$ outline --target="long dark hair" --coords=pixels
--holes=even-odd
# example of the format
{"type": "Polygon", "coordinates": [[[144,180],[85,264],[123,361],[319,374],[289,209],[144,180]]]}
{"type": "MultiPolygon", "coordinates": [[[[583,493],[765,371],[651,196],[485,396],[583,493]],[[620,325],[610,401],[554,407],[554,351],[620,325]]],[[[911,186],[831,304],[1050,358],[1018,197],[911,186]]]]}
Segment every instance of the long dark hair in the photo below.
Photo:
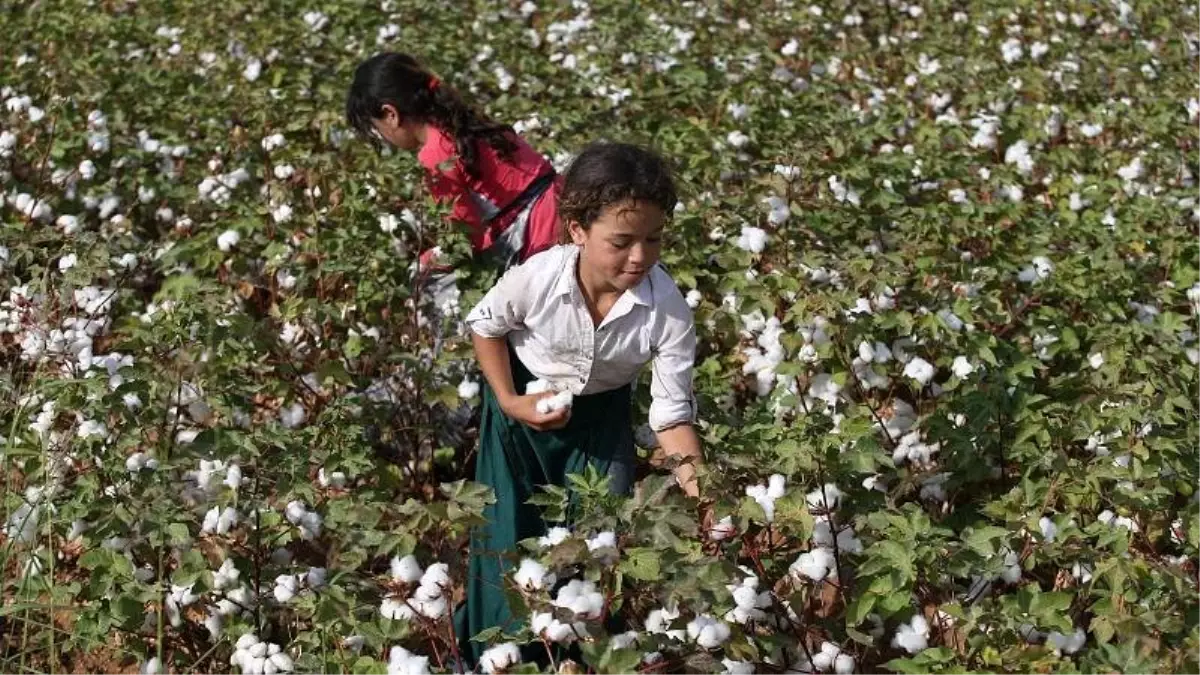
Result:
{"type": "Polygon", "coordinates": [[[478,178],[478,161],[477,141],[486,142],[508,162],[517,149],[512,128],[492,121],[466,104],[456,91],[443,83],[411,56],[402,53],[384,52],[367,59],[356,68],[346,103],[346,115],[348,122],[357,133],[374,143],[372,120],[381,118],[384,104],[393,106],[399,115],[422,123],[434,125],[453,138],[458,156],[469,176],[478,178]]]}

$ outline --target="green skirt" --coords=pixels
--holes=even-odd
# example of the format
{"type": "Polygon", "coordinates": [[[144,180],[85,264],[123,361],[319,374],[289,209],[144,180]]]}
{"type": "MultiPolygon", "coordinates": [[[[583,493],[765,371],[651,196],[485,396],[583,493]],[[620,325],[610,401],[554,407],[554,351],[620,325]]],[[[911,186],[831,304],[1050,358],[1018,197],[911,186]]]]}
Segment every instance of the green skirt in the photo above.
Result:
{"type": "MultiPolygon", "coordinates": [[[[636,456],[633,443],[631,386],[574,398],[569,423],[562,429],[539,432],[509,418],[501,409],[492,390],[484,385],[475,480],[494,489],[496,501],[483,512],[489,523],[472,532],[465,603],[455,614],[455,629],[463,659],[473,668],[486,645],[469,640],[483,630],[496,627],[514,633],[524,622],[514,617],[504,592],[506,575],[513,566],[511,559],[518,541],[544,535],[548,529],[539,507],[526,503],[544,485],[567,486],[566,476],[581,473],[590,465],[609,477],[612,491],[626,494],[632,486],[636,456]]],[[[527,383],[535,379],[509,348],[516,391],[523,392],[527,383]]]]}

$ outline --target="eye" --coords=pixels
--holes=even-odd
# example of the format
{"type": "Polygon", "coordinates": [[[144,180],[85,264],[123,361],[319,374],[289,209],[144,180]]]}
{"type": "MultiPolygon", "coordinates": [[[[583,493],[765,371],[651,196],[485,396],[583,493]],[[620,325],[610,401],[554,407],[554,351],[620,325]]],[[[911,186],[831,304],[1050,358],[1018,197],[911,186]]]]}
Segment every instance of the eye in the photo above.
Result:
{"type": "Polygon", "coordinates": [[[628,248],[630,244],[629,240],[621,239],[619,240],[615,240],[611,242],[612,246],[617,249],[623,249],[628,248]]]}

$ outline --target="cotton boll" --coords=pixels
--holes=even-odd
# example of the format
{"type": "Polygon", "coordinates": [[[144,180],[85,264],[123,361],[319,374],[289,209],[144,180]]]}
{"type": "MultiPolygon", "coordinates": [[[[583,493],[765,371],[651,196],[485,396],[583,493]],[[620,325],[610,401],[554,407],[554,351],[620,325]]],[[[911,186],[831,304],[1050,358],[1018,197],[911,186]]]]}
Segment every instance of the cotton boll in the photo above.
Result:
{"type": "Polygon", "coordinates": [[[1021,579],[1022,571],[1018,555],[1013,551],[1009,550],[1005,553],[1004,566],[1000,576],[1006,583],[1013,584],[1017,583],[1021,579]]]}
{"type": "Polygon", "coordinates": [[[892,641],[894,647],[902,648],[910,654],[915,654],[927,648],[929,629],[928,623],[924,616],[918,614],[913,616],[909,623],[900,625],[892,641]]]}
{"type": "Polygon", "coordinates": [[[839,646],[827,641],[822,643],[820,650],[813,654],[812,659],[812,663],[819,671],[827,671],[831,670],[837,657],[841,652],[839,646]]]}
{"type": "Polygon", "coordinates": [[[834,672],[840,675],[847,675],[854,672],[856,663],[854,658],[850,654],[841,653],[835,658],[834,665],[834,672]]]}
{"type": "Polygon", "coordinates": [[[549,529],[546,535],[539,538],[539,546],[544,548],[549,547],[556,546],[570,537],[571,532],[567,528],[555,526],[549,529]]]}
{"type": "Polygon", "coordinates": [[[406,602],[393,598],[385,598],[380,605],[380,614],[386,619],[398,621],[406,621],[411,620],[418,615],[406,602]]]}
{"type": "Polygon", "coordinates": [[[321,487],[326,488],[341,489],[345,487],[347,480],[345,473],[340,471],[327,472],[325,468],[321,467],[318,471],[318,482],[321,487]]]}
{"type": "Polygon", "coordinates": [[[906,365],[904,371],[904,375],[918,381],[923,386],[927,385],[932,379],[935,373],[935,369],[930,363],[919,357],[913,357],[906,365]]]}
{"type": "Polygon", "coordinates": [[[1015,165],[1018,171],[1022,174],[1027,175],[1032,172],[1034,165],[1032,158],[1029,153],[1029,143],[1023,140],[1019,140],[1007,148],[1005,154],[1005,163],[1015,165]]]}
{"type": "Polygon", "coordinates": [[[260,60],[256,58],[251,58],[246,64],[241,75],[249,82],[253,82],[257,80],[261,74],[262,70],[262,64],[260,60]]]}
{"type": "Polygon", "coordinates": [[[1082,628],[1078,628],[1070,635],[1065,635],[1056,631],[1050,632],[1046,637],[1047,644],[1053,647],[1056,652],[1060,654],[1073,654],[1077,652],[1086,644],[1087,638],[1086,632],[1082,628]]]}
{"type": "Polygon", "coordinates": [[[1058,533],[1058,527],[1050,518],[1046,517],[1039,518],[1039,528],[1043,536],[1043,540],[1049,543],[1054,541],[1058,533]]]}
{"type": "Polygon", "coordinates": [[[726,516],[714,524],[709,533],[710,538],[715,541],[721,541],[730,538],[736,534],[736,529],[731,516],[726,516]]]}
{"type": "Polygon", "coordinates": [[[1097,352],[1091,354],[1088,359],[1089,365],[1094,369],[1098,369],[1103,366],[1104,362],[1104,357],[1102,353],[1097,352]]]}
{"type": "Polygon", "coordinates": [[[234,248],[240,242],[240,234],[234,230],[227,230],[218,237],[217,241],[218,249],[222,252],[228,252],[234,248]]]}
{"type": "Polygon", "coordinates": [[[781,225],[787,221],[790,216],[790,207],[787,201],[777,196],[770,196],[764,200],[768,207],[768,222],[776,226],[781,225]]]}
{"type": "Polygon", "coordinates": [[[664,608],[652,610],[647,616],[644,625],[646,632],[653,634],[668,634],[671,630],[671,623],[681,616],[677,608],[671,607],[664,608]]]}
{"type": "Polygon", "coordinates": [[[725,668],[724,675],[754,675],[757,671],[755,662],[733,660],[726,658],[721,662],[725,668]]]}
{"type": "Polygon", "coordinates": [[[408,555],[402,558],[393,557],[390,564],[390,570],[393,580],[405,583],[416,583],[423,577],[423,571],[414,555],[408,555]]]}
{"type": "Polygon", "coordinates": [[[689,307],[689,308],[694,309],[698,307],[703,298],[702,294],[698,291],[693,289],[688,291],[685,300],[689,307]]]}
{"type": "Polygon", "coordinates": [[[287,574],[276,577],[273,591],[273,595],[277,602],[283,604],[291,601],[298,592],[300,580],[296,575],[287,574]]]}
{"type": "Polygon", "coordinates": [[[286,505],[285,512],[286,519],[293,524],[298,524],[307,511],[305,505],[299,501],[291,501],[286,505]]]}
{"type": "MultiPolygon", "coordinates": [[[[862,552],[863,548],[852,527],[847,526],[838,530],[836,538],[837,550],[841,553],[858,554],[862,552]]],[[[827,548],[832,548],[836,542],[832,532],[832,526],[827,518],[823,518],[815,523],[812,539],[814,545],[827,548]]]]}
{"type": "Polygon", "coordinates": [[[468,378],[464,378],[458,386],[457,391],[459,398],[466,400],[474,399],[479,394],[480,388],[480,384],[477,382],[468,378]]]}
{"type": "Polygon", "coordinates": [[[235,566],[232,559],[226,559],[218,569],[213,574],[213,587],[217,590],[223,590],[230,589],[236,586],[240,577],[240,572],[235,566]]]}
{"type": "Polygon", "coordinates": [[[806,578],[816,582],[822,581],[836,565],[831,551],[823,547],[817,547],[807,552],[802,553],[790,567],[790,572],[796,579],[806,578]]]}
{"type": "Polygon", "coordinates": [[[831,483],[827,483],[822,488],[812,491],[806,495],[806,500],[808,505],[811,510],[827,510],[831,511],[837,509],[841,498],[843,494],[837,486],[831,483]]]}
{"type": "Polygon", "coordinates": [[[304,423],[307,414],[305,409],[301,402],[295,402],[288,406],[279,409],[279,418],[282,425],[288,429],[293,429],[298,427],[304,423]]]}
{"type": "Polygon", "coordinates": [[[971,364],[966,357],[960,355],[955,358],[952,367],[952,373],[961,379],[964,379],[970,375],[975,371],[975,366],[971,364]]]}
{"type": "Polygon", "coordinates": [[[535,634],[539,635],[552,642],[563,643],[573,642],[579,637],[588,635],[585,624],[578,622],[573,624],[560,622],[549,613],[536,612],[531,615],[530,622],[531,628],[535,634]]]}
{"type": "Polygon", "coordinates": [[[274,222],[278,224],[282,224],[291,220],[293,215],[293,208],[287,203],[281,204],[272,210],[272,217],[274,222]]]}
{"type": "Polygon", "coordinates": [[[768,238],[767,232],[759,228],[748,226],[743,226],[741,233],[736,242],[737,247],[755,254],[762,253],[766,245],[768,238]]]}
{"type": "Polygon", "coordinates": [[[321,589],[327,584],[327,569],[322,567],[311,567],[304,575],[304,582],[310,589],[321,589]]]}
{"type": "MultiPolygon", "coordinates": [[[[292,658],[281,650],[269,656],[268,661],[274,668],[276,672],[281,673],[291,672],[294,666],[292,658]]],[[[267,673],[265,663],[264,665],[264,675],[267,673]]]]}
{"type": "Polygon", "coordinates": [[[693,640],[701,647],[707,649],[715,649],[723,645],[729,638],[731,634],[729,626],[722,621],[706,614],[698,615],[693,621],[688,623],[687,630],[688,637],[693,640]]]}
{"type": "Polygon", "coordinates": [[[480,657],[479,665],[485,673],[493,674],[501,672],[521,662],[520,651],[515,643],[505,643],[487,649],[480,657]]]}
{"type": "Polygon", "coordinates": [[[519,586],[527,591],[540,590],[545,588],[554,583],[554,575],[538,562],[528,558],[521,560],[517,570],[513,573],[514,579],[519,586]]]}
{"type": "Polygon", "coordinates": [[[569,391],[564,391],[556,393],[552,396],[537,400],[536,408],[539,413],[546,414],[570,408],[573,400],[573,394],[569,391]]]}
{"type": "Polygon", "coordinates": [[[207,534],[211,534],[217,532],[217,521],[221,519],[221,507],[212,507],[204,515],[204,520],[200,526],[200,532],[207,534]]]}
{"type": "Polygon", "coordinates": [[[261,146],[264,150],[269,152],[284,147],[286,144],[286,139],[282,134],[276,133],[263,138],[261,142],[261,146]]]}
{"type": "Polygon", "coordinates": [[[778,499],[784,496],[786,487],[786,478],[781,474],[774,474],[769,477],[768,483],[767,494],[771,499],[778,499]]]}
{"type": "Polygon", "coordinates": [[[304,514],[298,526],[302,540],[311,540],[321,535],[322,519],[319,513],[311,511],[304,514]]]}
{"type": "Polygon", "coordinates": [[[440,596],[443,591],[450,587],[449,566],[445,563],[435,563],[426,568],[419,582],[421,587],[436,590],[436,594],[440,596]]]}
{"type": "Polygon", "coordinates": [[[605,549],[613,549],[617,548],[617,542],[615,533],[611,531],[605,531],[599,533],[593,537],[588,539],[586,543],[588,550],[593,552],[605,549]]]}
{"type": "Polygon", "coordinates": [[[388,663],[388,675],[429,675],[428,657],[416,655],[399,646],[393,646],[389,652],[388,663]]]}
{"type": "Polygon", "coordinates": [[[597,619],[602,615],[605,604],[604,596],[596,588],[593,582],[574,579],[560,589],[554,601],[554,606],[570,610],[575,613],[576,617],[586,620],[592,620],[597,619]]]}

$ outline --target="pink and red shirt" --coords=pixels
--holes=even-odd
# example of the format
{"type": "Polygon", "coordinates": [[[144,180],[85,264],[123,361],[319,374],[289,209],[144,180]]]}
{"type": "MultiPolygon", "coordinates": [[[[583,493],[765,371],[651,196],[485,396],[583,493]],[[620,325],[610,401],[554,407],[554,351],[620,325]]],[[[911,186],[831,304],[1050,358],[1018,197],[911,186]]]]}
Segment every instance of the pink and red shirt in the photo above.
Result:
{"type": "MultiPolygon", "coordinates": [[[[486,142],[477,143],[478,178],[471,178],[458,158],[454,139],[433,125],[427,125],[425,143],[416,156],[426,171],[429,188],[436,201],[453,203],[452,217],[470,225],[472,247],[478,252],[488,249],[519,215],[521,208],[505,214],[501,219],[486,221],[516,198],[537,178],[553,170],[549,161],[531,147],[519,136],[513,135],[517,148],[508,162],[486,142]]],[[[530,214],[521,261],[556,244],[558,235],[557,218],[558,198],[562,182],[560,177],[535,200],[530,214]]]]}

